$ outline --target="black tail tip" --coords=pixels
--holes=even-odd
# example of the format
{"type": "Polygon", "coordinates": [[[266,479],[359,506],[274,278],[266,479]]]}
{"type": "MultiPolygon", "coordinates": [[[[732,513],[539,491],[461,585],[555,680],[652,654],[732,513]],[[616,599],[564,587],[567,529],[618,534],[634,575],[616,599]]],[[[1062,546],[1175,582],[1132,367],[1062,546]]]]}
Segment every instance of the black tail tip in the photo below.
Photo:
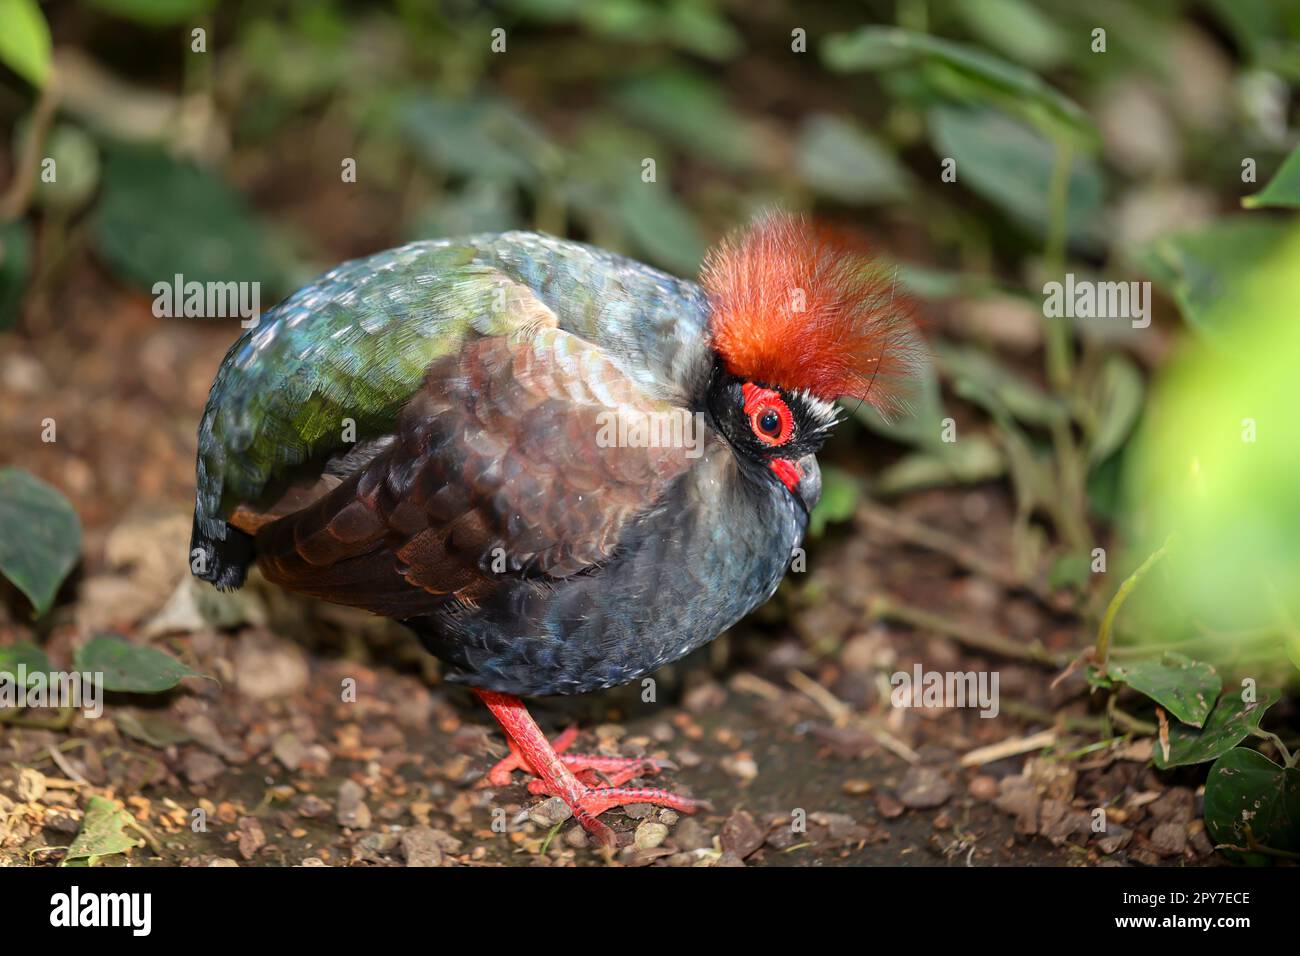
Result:
{"type": "Polygon", "coordinates": [[[192,531],[190,554],[190,567],[193,575],[212,584],[220,590],[225,591],[238,589],[244,584],[248,569],[255,557],[253,536],[223,522],[219,526],[224,533],[222,537],[210,533],[196,514],[192,531]]]}

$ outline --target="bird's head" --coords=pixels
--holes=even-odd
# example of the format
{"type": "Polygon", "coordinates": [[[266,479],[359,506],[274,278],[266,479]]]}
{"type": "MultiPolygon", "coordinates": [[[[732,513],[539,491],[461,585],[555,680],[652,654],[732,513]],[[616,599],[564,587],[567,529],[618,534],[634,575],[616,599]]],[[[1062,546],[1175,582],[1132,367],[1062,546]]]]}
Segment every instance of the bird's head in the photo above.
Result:
{"type": "Polygon", "coordinates": [[[849,397],[871,404],[887,416],[905,409],[909,391],[924,361],[924,347],[914,324],[910,302],[896,287],[895,278],[876,263],[862,244],[842,233],[812,225],[802,217],[774,211],[714,248],[705,259],[700,280],[709,298],[711,340],[716,359],[708,396],[708,408],[724,435],[742,459],[767,469],[811,510],[821,487],[814,456],[840,418],[836,398],[849,397]]]}

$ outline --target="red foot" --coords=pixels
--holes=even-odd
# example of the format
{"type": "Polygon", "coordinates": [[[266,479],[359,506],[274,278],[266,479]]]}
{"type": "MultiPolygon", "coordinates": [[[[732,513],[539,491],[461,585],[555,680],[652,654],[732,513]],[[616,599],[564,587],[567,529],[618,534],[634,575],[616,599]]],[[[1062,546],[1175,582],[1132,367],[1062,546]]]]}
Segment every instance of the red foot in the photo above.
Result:
{"type": "Polygon", "coordinates": [[[519,699],[495,692],[475,690],[505,731],[511,753],[492,768],[486,778],[492,786],[507,786],[513,770],[522,768],[539,778],[529,784],[530,792],[560,797],[573,811],[575,817],[600,845],[614,845],[614,832],[595,818],[615,806],[637,803],[649,803],[688,813],[707,807],[705,802],[652,788],[628,788],[621,785],[640,775],[656,773],[668,764],[645,758],[625,758],[559,753],[573,744],[577,728],[569,728],[553,742],[548,742],[519,699]],[[595,775],[600,772],[609,778],[604,783],[595,775]]]}
{"type": "MultiPolygon", "coordinates": [[[[570,806],[581,820],[579,808],[594,817],[612,808],[632,804],[650,804],[666,807],[683,813],[693,813],[700,809],[709,809],[707,802],[656,788],[631,788],[616,786],[587,787],[578,800],[579,807],[570,806]]],[[[564,796],[550,790],[542,780],[530,782],[530,792],[554,796],[564,796]]]]}
{"type": "MultiPolygon", "coordinates": [[[[564,754],[560,756],[562,762],[585,785],[596,788],[617,788],[640,776],[658,773],[661,768],[659,762],[638,758],[612,758],[564,754]],[[599,766],[588,766],[584,760],[589,757],[599,766]]],[[[541,778],[529,781],[528,790],[535,794],[550,793],[545,783],[541,778]]]]}
{"type": "MultiPolygon", "coordinates": [[[[560,758],[561,762],[581,780],[591,786],[617,787],[639,776],[656,774],[662,770],[675,767],[671,762],[639,757],[612,757],[595,754],[571,754],[565,752],[577,738],[577,727],[570,727],[550,742],[550,746],[560,758]],[[603,782],[592,770],[604,775],[607,779],[603,782]]],[[[537,777],[536,772],[527,762],[512,738],[507,736],[510,753],[491,768],[484,778],[492,787],[504,787],[510,784],[512,771],[519,770],[537,777]]],[[[539,793],[544,791],[533,788],[541,781],[533,780],[529,785],[532,792],[539,793]]]]}
{"type": "MultiPolygon", "coordinates": [[[[510,753],[490,769],[485,778],[492,787],[507,787],[511,781],[511,775],[514,770],[519,769],[535,775],[535,771],[526,763],[512,737],[507,733],[506,739],[510,753]]],[[[577,727],[569,727],[549,744],[556,754],[562,754],[576,739],[578,732],[577,727]]]]}

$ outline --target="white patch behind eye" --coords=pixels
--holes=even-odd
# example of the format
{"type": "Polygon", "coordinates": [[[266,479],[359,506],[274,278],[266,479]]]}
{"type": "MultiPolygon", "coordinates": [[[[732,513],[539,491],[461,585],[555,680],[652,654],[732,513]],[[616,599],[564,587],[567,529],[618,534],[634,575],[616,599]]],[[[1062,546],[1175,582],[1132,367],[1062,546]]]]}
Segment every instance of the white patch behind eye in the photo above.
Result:
{"type": "Polygon", "coordinates": [[[832,427],[840,421],[841,408],[833,402],[823,400],[806,390],[800,390],[793,393],[793,397],[801,401],[807,410],[816,430],[824,430],[832,427]]]}

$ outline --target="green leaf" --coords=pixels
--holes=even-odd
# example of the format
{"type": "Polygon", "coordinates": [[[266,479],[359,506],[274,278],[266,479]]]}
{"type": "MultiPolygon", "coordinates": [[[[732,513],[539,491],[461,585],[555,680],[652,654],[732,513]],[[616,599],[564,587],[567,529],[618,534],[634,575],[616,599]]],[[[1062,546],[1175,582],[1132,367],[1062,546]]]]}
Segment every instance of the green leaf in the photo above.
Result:
{"type": "Polygon", "coordinates": [[[282,263],[278,261],[265,230],[241,195],[209,169],[173,158],[155,147],[119,146],[106,151],[103,194],[93,213],[90,229],[97,252],[119,276],[149,291],[158,282],[172,283],[178,273],[188,282],[261,282],[265,287],[260,291],[261,307],[268,308],[288,283],[282,263]]]}
{"type": "Polygon", "coordinates": [[[50,608],[61,584],[78,561],[82,539],[80,522],[73,508],[58,490],[27,472],[17,468],[0,468],[0,572],[25,594],[32,604],[37,618],[50,608]]]}
{"type": "MultiPolygon", "coordinates": [[[[939,106],[928,111],[927,118],[934,150],[940,157],[955,159],[957,184],[965,185],[1042,238],[1047,235],[1050,218],[1050,187],[1059,146],[1024,124],[997,110],[939,106]]],[[[1072,159],[1067,188],[1067,228],[1071,242],[1091,249],[1101,244],[1100,218],[1104,185],[1100,169],[1090,157],[1075,154],[1072,159]]]]}
{"type": "Polygon", "coordinates": [[[603,0],[599,4],[586,0],[509,0],[507,6],[515,13],[547,22],[576,21],[586,29],[600,36],[615,38],[624,43],[652,46],[665,43],[710,59],[723,60],[731,58],[743,48],[740,35],[712,3],[695,0],[681,0],[665,4],[657,0],[603,0]]]}
{"type": "MultiPolygon", "coordinates": [[[[1300,379],[1296,374],[1296,356],[1300,354],[1300,223],[1274,222],[1265,214],[1250,214],[1196,234],[1196,269],[1204,269],[1204,282],[1179,287],[1191,295],[1197,329],[1206,331],[1206,339],[1189,341],[1165,364],[1136,438],[1126,450],[1124,538],[1141,551],[1175,534],[1178,545],[1163,571],[1138,599],[1137,610],[1146,612],[1145,635],[1160,642],[1182,639],[1193,628],[1218,637],[1205,642],[1198,656],[1218,663],[1256,652],[1241,634],[1252,629],[1287,630],[1300,615],[1300,495],[1295,494],[1300,467],[1300,379]]],[[[1273,660],[1283,664],[1283,649],[1274,643],[1273,660]]]]}
{"type": "Polygon", "coordinates": [[[867,26],[850,33],[835,34],[827,38],[821,49],[822,60],[834,71],[878,70],[914,65],[938,68],[953,74],[975,95],[986,101],[1005,107],[1016,103],[1030,107],[1045,119],[1090,139],[1097,135],[1088,116],[1075,102],[1053,88],[1032,72],[974,48],[929,35],[899,28],[867,26]]]}
{"type": "Polygon", "coordinates": [[[809,534],[813,537],[820,537],[828,524],[848,521],[854,514],[858,503],[860,488],[860,482],[848,473],[832,467],[822,469],[822,490],[820,500],[813,510],[809,521],[809,534]]]}
{"type": "Polygon", "coordinates": [[[170,656],[151,647],[135,645],[113,635],[104,634],[93,637],[75,653],[77,670],[103,674],[103,689],[116,692],[143,693],[158,693],[176,686],[183,678],[203,676],[170,656]]]}
{"type": "Polygon", "coordinates": [[[1289,33],[1284,17],[1289,15],[1294,24],[1294,11],[1285,3],[1276,3],[1269,0],[1208,0],[1206,6],[1223,24],[1236,42],[1247,54],[1248,59],[1264,59],[1271,48],[1285,44],[1283,38],[1289,33]]]}
{"type": "Polygon", "coordinates": [[[141,23],[153,26],[173,25],[188,21],[201,14],[205,13],[215,5],[215,0],[87,0],[90,4],[104,11],[141,23]]]}
{"type": "Polygon", "coordinates": [[[163,715],[153,714],[146,711],[120,710],[113,714],[114,723],[124,733],[151,746],[161,749],[176,744],[187,742],[192,738],[189,732],[182,726],[163,715]]]}
{"type": "Polygon", "coordinates": [[[1048,586],[1054,590],[1073,588],[1082,593],[1086,590],[1087,583],[1092,572],[1091,568],[1092,556],[1087,553],[1066,553],[1058,556],[1051,564],[1048,574],[1048,586]]]}
{"type": "Polygon", "coordinates": [[[1244,748],[1235,748],[1222,755],[1211,768],[1205,787],[1204,812],[1207,831],[1217,845],[1260,846],[1291,852],[1300,851],[1300,770],[1280,767],[1258,752],[1244,748]]]}
{"type": "Polygon", "coordinates": [[[577,5],[580,18],[589,29],[599,34],[645,45],[669,43],[681,49],[715,60],[725,60],[739,52],[742,46],[739,34],[710,4],[697,2],[681,2],[666,4],[636,0],[604,0],[600,3],[583,2],[577,5]]]}
{"type": "Polygon", "coordinates": [[[1265,711],[1280,698],[1276,691],[1262,690],[1257,699],[1249,703],[1243,700],[1241,694],[1235,692],[1224,695],[1214,707],[1200,730],[1179,724],[1171,726],[1169,732],[1170,757],[1166,760],[1158,743],[1155,748],[1153,762],[1158,769],[1201,763],[1213,760],[1236,746],[1258,727],[1265,711]]]}
{"type": "Polygon", "coordinates": [[[34,198],[43,207],[72,213],[86,205],[99,185],[101,169],[98,150],[91,136],[78,127],[62,122],[51,131],[44,145],[43,156],[53,160],[55,175],[54,182],[39,181],[34,198]]]}
{"type": "Polygon", "coordinates": [[[705,241],[691,212],[674,197],[665,182],[642,183],[638,177],[630,180],[631,185],[621,191],[615,205],[615,212],[634,242],[657,265],[683,275],[694,275],[705,250],[705,241]]]}
{"type": "Polygon", "coordinates": [[[803,179],[815,192],[848,204],[897,201],[905,198],[910,190],[906,171],[890,151],[851,120],[824,114],[814,114],[804,122],[796,147],[796,164],[803,179]]]}
{"type": "Polygon", "coordinates": [[[907,262],[896,262],[891,266],[896,272],[901,287],[917,298],[940,301],[955,298],[979,299],[1012,296],[1016,294],[1011,288],[1002,286],[997,279],[985,273],[954,270],[907,262]]]}
{"type": "Polygon", "coordinates": [[[143,841],[128,836],[123,830],[134,825],[132,817],[112,800],[96,795],[90,798],[81,827],[60,866],[94,865],[99,858],[122,853],[142,845],[143,841]]]}
{"type": "Polygon", "coordinates": [[[12,325],[17,316],[32,268],[32,245],[29,226],[24,220],[0,224],[0,330],[12,325]]]}
{"type": "MultiPolygon", "coordinates": [[[[660,33],[665,41],[672,43],[682,49],[710,59],[721,61],[733,58],[744,48],[740,33],[711,4],[688,0],[670,4],[666,11],[658,5],[651,6],[652,18],[660,24],[660,33]]],[[[588,9],[602,9],[603,4],[586,4],[588,9]]]]}
{"type": "Polygon", "coordinates": [[[1110,663],[1109,675],[1152,699],[1184,723],[1200,728],[1210,713],[1222,687],[1222,679],[1214,667],[1176,652],[1166,652],[1160,660],[1136,660],[1125,663],[1110,663]]]}
{"type": "Polygon", "coordinates": [[[1121,448],[1132,432],[1142,410],[1145,389],[1141,373],[1133,362],[1124,355],[1117,353],[1109,356],[1101,370],[1094,391],[1092,406],[1096,411],[1097,427],[1088,445],[1087,457],[1090,467],[1100,464],[1121,448]]]}
{"type": "Polygon", "coordinates": [[[1175,299],[1185,320],[1198,331],[1216,340],[1236,331],[1244,321],[1290,321],[1293,316],[1281,312],[1291,306],[1291,297],[1277,294],[1293,284],[1293,257],[1283,258],[1300,243],[1300,226],[1291,220],[1245,215],[1216,221],[1198,231],[1161,237],[1137,252],[1137,259],[1154,281],[1175,299]]]}
{"type": "Polygon", "coordinates": [[[1243,198],[1242,205],[1248,208],[1271,207],[1283,207],[1296,208],[1300,207],[1300,146],[1289,155],[1273,178],[1263,190],[1251,196],[1243,198]]]}
{"type": "Polygon", "coordinates": [[[954,9],[981,42],[997,49],[1004,54],[1035,69],[1047,69],[1058,65],[1065,57],[1073,38],[1046,13],[1027,0],[963,0],[954,9]]]}
{"type": "Polygon", "coordinates": [[[947,452],[920,452],[906,456],[883,471],[873,485],[873,493],[889,496],[926,488],[981,483],[999,478],[1007,472],[1007,461],[998,448],[987,436],[976,434],[946,446],[947,452]]]}
{"type": "Polygon", "coordinates": [[[513,186],[508,183],[480,179],[472,181],[453,195],[445,196],[423,208],[407,232],[410,240],[447,237],[457,237],[483,232],[502,232],[519,227],[520,218],[513,186]]]}
{"type": "Polygon", "coordinates": [[[933,349],[938,367],[943,376],[951,381],[955,392],[995,415],[1004,413],[1027,424],[1046,427],[1067,417],[1067,411],[1062,402],[999,362],[993,355],[977,347],[935,343],[933,349]]]}
{"type": "Polygon", "coordinates": [[[43,87],[48,78],[50,66],[51,40],[48,26],[36,0],[0,0],[0,60],[5,65],[36,87],[43,87]]]}
{"type": "Polygon", "coordinates": [[[1122,490],[1126,463],[1129,457],[1127,448],[1122,448],[1119,452],[1101,461],[1088,472],[1086,483],[1086,490],[1089,506],[1093,513],[1109,522],[1114,522],[1122,516],[1122,490]]]}
{"type": "Polygon", "coordinates": [[[954,445],[943,441],[943,421],[949,415],[944,406],[937,371],[933,362],[927,361],[920,373],[914,393],[910,396],[906,409],[886,419],[872,404],[855,400],[843,400],[841,405],[849,410],[871,431],[893,441],[923,449],[940,458],[951,455],[954,445]]]}
{"type": "Polygon", "coordinates": [[[36,674],[49,674],[52,669],[49,659],[41,649],[29,642],[23,641],[10,646],[0,647],[0,674],[9,674],[12,682],[17,683],[18,667],[22,664],[26,669],[26,684],[30,684],[36,674]]]}
{"type": "Polygon", "coordinates": [[[432,96],[421,96],[405,102],[400,109],[401,130],[416,151],[436,168],[446,173],[504,183],[533,184],[539,179],[546,168],[557,160],[555,149],[532,122],[505,100],[491,97],[455,100],[432,96]]]}
{"type": "Polygon", "coordinates": [[[634,119],[655,130],[681,148],[729,170],[744,171],[756,167],[761,151],[749,125],[731,108],[717,86],[697,73],[673,69],[644,74],[624,83],[615,93],[615,101],[634,119]]]}

